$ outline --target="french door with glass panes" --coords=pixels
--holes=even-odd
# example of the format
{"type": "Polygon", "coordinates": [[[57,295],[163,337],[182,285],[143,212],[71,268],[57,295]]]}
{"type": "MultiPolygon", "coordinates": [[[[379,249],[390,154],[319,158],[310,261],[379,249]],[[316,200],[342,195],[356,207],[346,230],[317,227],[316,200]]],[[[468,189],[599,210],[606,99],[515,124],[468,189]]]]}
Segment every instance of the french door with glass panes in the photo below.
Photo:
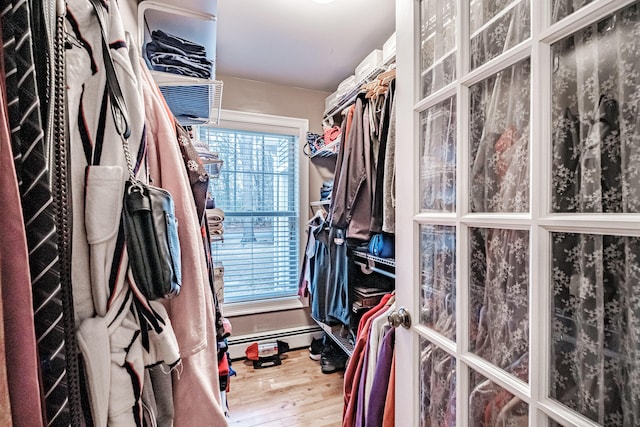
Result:
{"type": "Polygon", "coordinates": [[[405,307],[413,322],[409,328],[399,327],[396,334],[396,426],[640,426],[640,98],[640,1],[594,0],[397,0],[397,150],[396,305],[405,307]]]}

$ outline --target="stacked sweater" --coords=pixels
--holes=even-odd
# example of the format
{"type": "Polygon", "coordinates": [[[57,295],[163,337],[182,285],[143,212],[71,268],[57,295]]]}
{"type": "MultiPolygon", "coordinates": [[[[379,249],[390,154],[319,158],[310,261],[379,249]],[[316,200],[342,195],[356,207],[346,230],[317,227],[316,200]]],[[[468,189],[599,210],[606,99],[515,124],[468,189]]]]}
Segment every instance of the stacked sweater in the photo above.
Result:
{"type": "Polygon", "coordinates": [[[211,239],[211,241],[223,241],[224,239],[223,235],[224,231],[223,225],[224,217],[224,212],[219,208],[214,208],[212,209],[207,209],[207,217],[211,239]]]}

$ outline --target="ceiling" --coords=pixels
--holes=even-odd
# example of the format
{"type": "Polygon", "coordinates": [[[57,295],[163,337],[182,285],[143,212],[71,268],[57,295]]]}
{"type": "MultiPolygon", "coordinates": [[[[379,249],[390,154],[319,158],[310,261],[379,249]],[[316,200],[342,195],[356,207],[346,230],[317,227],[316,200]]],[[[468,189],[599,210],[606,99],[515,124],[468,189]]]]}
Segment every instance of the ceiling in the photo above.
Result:
{"type": "Polygon", "coordinates": [[[356,66],[374,49],[380,49],[395,30],[395,0],[337,0],[328,4],[318,4],[310,0],[217,0],[217,13],[216,70],[217,74],[309,89],[333,92],[341,81],[353,74],[356,66]]]}

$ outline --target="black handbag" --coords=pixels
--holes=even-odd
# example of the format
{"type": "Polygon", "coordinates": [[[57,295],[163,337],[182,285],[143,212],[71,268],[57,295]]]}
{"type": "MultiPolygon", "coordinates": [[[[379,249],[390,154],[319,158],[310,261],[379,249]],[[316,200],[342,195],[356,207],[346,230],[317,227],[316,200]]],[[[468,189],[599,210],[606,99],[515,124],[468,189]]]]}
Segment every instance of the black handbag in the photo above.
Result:
{"type": "Polygon", "coordinates": [[[135,282],[142,293],[150,300],[175,296],[180,292],[181,282],[180,250],[175,213],[175,207],[171,194],[163,189],[130,180],[125,186],[123,214],[125,234],[129,257],[129,262],[135,282]]]}
{"type": "Polygon", "coordinates": [[[112,111],[117,130],[120,135],[129,173],[129,178],[125,185],[125,189],[122,214],[130,268],[137,288],[150,300],[177,296],[181,287],[181,260],[178,233],[178,224],[175,214],[175,206],[171,194],[167,191],[142,182],[135,176],[127,139],[131,135],[124,97],[117,79],[105,32],[107,12],[99,0],[90,0],[96,11],[102,34],[102,46],[106,76],[112,111]]]}

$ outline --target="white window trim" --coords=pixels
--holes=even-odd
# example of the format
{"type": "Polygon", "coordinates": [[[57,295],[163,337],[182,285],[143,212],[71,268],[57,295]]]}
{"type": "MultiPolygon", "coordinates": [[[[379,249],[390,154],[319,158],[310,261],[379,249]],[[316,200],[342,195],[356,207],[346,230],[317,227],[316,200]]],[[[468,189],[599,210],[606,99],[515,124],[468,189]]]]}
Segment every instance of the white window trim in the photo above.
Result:
{"type": "Polygon", "coordinates": [[[273,299],[253,301],[249,302],[227,303],[223,304],[223,310],[224,316],[229,318],[237,316],[241,316],[279,311],[300,309],[308,306],[308,298],[294,297],[283,297],[273,299]]]}
{"type": "MultiPolygon", "coordinates": [[[[303,147],[306,141],[306,137],[309,127],[308,119],[229,110],[222,109],[219,124],[215,127],[235,130],[282,134],[297,136],[299,148],[299,203],[298,210],[300,215],[299,220],[300,246],[299,250],[298,265],[301,264],[306,242],[305,232],[308,213],[304,207],[308,206],[309,166],[309,161],[303,153],[303,147]]],[[[224,303],[222,309],[225,317],[229,317],[287,310],[294,310],[309,306],[309,299],[296,296],[285,297],[236,303],[224,303]]]]}

